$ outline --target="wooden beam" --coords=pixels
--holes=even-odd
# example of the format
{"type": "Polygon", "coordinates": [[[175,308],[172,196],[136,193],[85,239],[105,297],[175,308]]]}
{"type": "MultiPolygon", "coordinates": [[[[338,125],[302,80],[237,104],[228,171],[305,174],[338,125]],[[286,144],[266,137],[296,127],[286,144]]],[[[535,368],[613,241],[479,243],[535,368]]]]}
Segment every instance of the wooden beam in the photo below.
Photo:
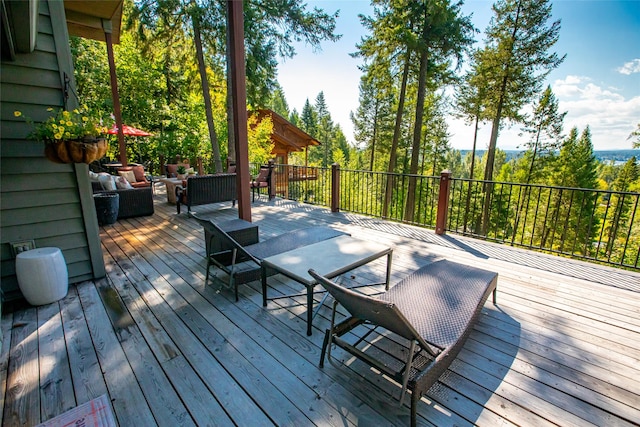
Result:
{"type": "Polygon", "coordinates": [[[248,139],[246,93],[246,80],[244,44],[243,0],[227,0],[227,27],[230,39],[230,57],[231,79],[231,99],[234,114],[232,120],[234,127],[238,200],[238,215],[240,219],[251,221],[250,186],[250,174],[248,156],[248,139]]]}
{"type": "Polygon", "coordinates": [[[112,95],[116,125],[118,129],[118,134],[117,134],[119,150],[119,160],[122,164],[122,166],[126,166],[127,164],[126,148],[123,131],[121,109],[118,90],[114,54],[111,31],[105,27],[104,34],[107,47],[108,58],[112,95]]]}

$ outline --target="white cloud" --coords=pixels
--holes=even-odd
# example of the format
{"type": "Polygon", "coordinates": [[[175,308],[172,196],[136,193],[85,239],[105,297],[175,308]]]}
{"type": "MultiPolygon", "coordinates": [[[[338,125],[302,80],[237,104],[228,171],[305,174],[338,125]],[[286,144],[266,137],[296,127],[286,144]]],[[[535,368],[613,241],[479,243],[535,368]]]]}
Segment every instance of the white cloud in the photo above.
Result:
{"type": "Polygon", "coordinates": [[[576,125],[581,132],[588,124],[592,133],[592,139],[595,149],[627,149],[631,147],[627,138],[640,118],[640,95],[627,99],[614,88],[604,88],[592,82],[590,78],[575,76],[568,76],[564,79],[555,81],[552,87],[559,100],[559,110],[568,112],[565,121],[565,131],[567,132],[576,125]]]}
{"type": "Polygon", "coordinates": [[[617,68],[616,72],[617,71],[622,74],[626,75],[630,75],[634,73],[640,73],[640,59],[634,59],[631,61],[626,63],[621,67],[617,68]]]}

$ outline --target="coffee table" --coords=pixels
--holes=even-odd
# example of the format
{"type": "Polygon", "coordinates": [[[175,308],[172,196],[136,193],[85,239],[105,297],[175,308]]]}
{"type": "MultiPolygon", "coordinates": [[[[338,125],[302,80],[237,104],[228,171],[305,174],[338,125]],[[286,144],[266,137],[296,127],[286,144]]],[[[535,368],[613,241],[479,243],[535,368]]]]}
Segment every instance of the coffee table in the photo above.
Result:
{"type": "MultiPolygon", "coordinates": [[[[267,306],[267,269],[271,269],[292,279],[306,287],[307,305],[307,335],[312,335],[313,305],[313,289],[318,282],[308,274],[308,269],[314,269],[318,274],[331,279],[387,255],[387,264],[385,288],[389,288],[392,257],[392,248],[381,244],[360,239],[347,235],[343,235],[299,248],[263,259],[261,265],[263,302],[263,306],[267,306]]],[[[270,298],[277,299],[282,297],[270,298]]]]}
{"type": "Polygon", "coordinates": [[[168,203],[173,204],[177,203],[176,197],[175,190],[177,186],[182,186],[183,180],[175,178],[163,178],[158,181],[165,183],[166,187],[167,199],[168,203]]]}

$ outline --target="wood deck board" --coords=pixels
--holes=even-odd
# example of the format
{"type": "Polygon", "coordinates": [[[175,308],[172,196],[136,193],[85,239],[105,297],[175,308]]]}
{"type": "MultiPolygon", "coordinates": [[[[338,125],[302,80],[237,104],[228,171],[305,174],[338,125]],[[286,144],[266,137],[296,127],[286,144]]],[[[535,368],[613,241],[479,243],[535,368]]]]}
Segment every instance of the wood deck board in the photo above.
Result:
{"type": "MultiPolygon", "coordinates": [[[[349,363],[317,368],[323,336],[332,312],[326,303],[314,321],[314,336],[305,336],[305,297],[279,299],[263,308],[259,281],[241,286],[239,303],[217,277],[204,286],[206,264],[202,228],[184,213],[176,216],[175,207],[164,202],[162,191],[156,191],[155,215],[121,221],[101,229],[107,279],[78,283],[60,303],[3,314],[4,347],[0,355],[1,417],[5,426],[35,424],[107,392],[120,425],[208,425],[407,425],[409,410],[396,404],[400,388],[358,361],[348,360],[339,349],[333,355],[349,363]]],[[[640,343],[640,274],[540,254],[458,236],[436,236],[432,231],[280,200],[268,203],[262,196],[251,207],[262,240],[309,225],[329,225],[362,239],[373,240],[393,246],[392,285],[418,267],[443,258],[499,272],[497,307],[488,302],[481,317],[459,357],[418,405],[418,425],[637,425],[640,415],[640,343]]],[[[371,283],[384,275],[385,261],[365,265],[341,279],[350,285],[371,283]]],[[[199,206],[194,211],[217,222],[237,218],[237,210],[226,203],[199,206]]],[[[303,288],[281,275],[269,278],[269,296],[300,292],[303,288]]],[[[381,288],[363,288],[366,293],[377,293],[381,288]]]]}

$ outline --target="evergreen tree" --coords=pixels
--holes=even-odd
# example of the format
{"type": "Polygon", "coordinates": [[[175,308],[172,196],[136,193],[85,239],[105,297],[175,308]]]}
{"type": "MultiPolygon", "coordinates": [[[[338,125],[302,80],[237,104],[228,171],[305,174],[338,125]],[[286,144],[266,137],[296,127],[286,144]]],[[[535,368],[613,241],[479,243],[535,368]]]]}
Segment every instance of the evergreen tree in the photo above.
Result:
{"type": "Polygon", "coordinates": [[[544,156],[558,149],[561,143],[564,118],[568,112],[558,113],[558,102],[554,95],[550,86],[548,86],[543,93],[535,105],[532,118],[526,121],[526,125],[523,130],[531,135],[531,139],[526,144],[530,152],[530,164],[525,179],[525,183],[530,183],[532,179],[536,177],[541,168],[535,168],[536,161],[544,158],[544,156]]]}
{"type": "Polygon", "coordinates": [[[317,96],[315,100],[314,110],[316,114],[316,121],[317,125],[316,134],[316,138],[319,139],[322,145],[322,153],[321,163],[322,167],[327,167],[331,162],[332,153],[334,148],[332,139],[333,123],[325,100],[324,93],[321,91],[317,96]]]}
{"type": "Polygon", "coordinates": [[[270,100],[267,106],[272,110],[284,118],[289,118],[290,113],[289,109],[284,92],[278,84],[276,88],[271,94],[270,100]]]}
{"type": "MultiPolygon", "coordinates": [[[[551,0],[498,0],[493,6],[494,15],[486,31],[486,46],[478,53],[478,64],[484,70],[487,98],[492,116],[492,129],[488,149],[488,157],[484,177],[485,181],[492,181],[494,174],[494,160],[499,130],[503,118],[518,121],[522,120],[520,110],[540,90],[540,86],[550,71],[560,65],[564,58],[549,52],[559,38],[560,21],[555,21],[548,27],[547,22],[551,16],[551,0]]],[[[489,197],[485,197],[486,203],[484,208],[483,231],[486,231],[489,214],[489,197]]],[[[485,190],[491,192],[490,183],[485,190]]]]}
{"type": "MultiPolygon", "coordinates": [[[[453,59],[460,63],[464,51],[473,41],[472,37],[473,29],[470,18],[461,14],[460,9],[460,3],[453,5],[447,0],[442,0],[437,2],[417,3],[411,3],[409,7],[412,11],[411,20],[416,26],[416,50],[419,57],[419,65],[412,145],[410,171],[412,175],[417,174],[419,162],[425,97],[427,89],[428,79],[432,86],[441,82],[448,82],[451,77],[450,68],[453,59]]],[[[404,221],[412,222],[415,213],[416,181],[415,177],[410,177],[409,181],[405,206],[404,221]]]]}
{"type": "Polygon", "coordinates": [[[307,98],[303,107],[302,112],[300,119],[301,128],[307,133],[311,135],[312,137],[317,138],[317,132],[318,126],[317,115],[307,98]]]}
{"type": "Polygon", "coordinates": [[[351,113],[350,117],[354,127],[355,140],[363,144],[370,154],[369,169],[373,171],[375,167],[376,152],[385,155],[388,151],[388,146],[383,149],[384,141],[391,139],[392,115],[391,109],[394,96],[392,92],[392,79],[387,68],[381,70],[382,75],[374,73],[367,66],[365,73],[361,78],[359,88],[359,106],[355,113],[351,113]]]}
{"type": "Polygon", "coordinates": [[[632,210],[635,197],[627,194],[634,186],[640,177],[640,168],[638,167],[636,157],[632,156],[624,165],[612,185],[612,190],[620,193],[612,193],[606,211],[614,214],[609,214],[604,225],[604,233],[607,238],[607,242],[605,252],[610,260],[612,255],[616,255],[615,259],[620,259],[621,254],[614,254],[614,247],[624,247],[625,240],[630,237],[631,233],[624,233],[620,237],[617,232],[621,229],[631,229],[630,218],[630,214],[632,210]]]}
{"type": "MultiPolygon", "coordinates": [[[[554,195],[548,209],[552,210],[542,236],[542,247],[549,245],[553,248],[561,251],[578,252],[589,254],[592,248],[591,244],[597,232],[599,224],[596,208],[597,194],[592,191],[575,191],[571,197],[567,196],[570,192],[559,189],[554,191],[554,195]]],[[[597,160],[594,154],[590,131],[588,126],[578,138],[578,130],[574,127],[563,143],[557,160],[552,182],[553,186],[586,189],[592,189],[597,188],[597,160]]]]}
{"type": "Polygon", "coordinates": [[[486,31],[486,45],[478,57],[479,64],[485,71],[488,99],[491,103],[491,110],[493,117],[492,131],[488,149],[489,155],[484,180],[492,180],[494,167],[493,160],[501,122],[503,118],[517,121],[521,121],[520,109],[531,100],[550,71],[557,67],[566,58],[548,52],[559,39],[560,21],[555,21],[548,27],[547,22],[551,16],[551,0],[498,0],[493,6],[494,15],[486,31]]]}

